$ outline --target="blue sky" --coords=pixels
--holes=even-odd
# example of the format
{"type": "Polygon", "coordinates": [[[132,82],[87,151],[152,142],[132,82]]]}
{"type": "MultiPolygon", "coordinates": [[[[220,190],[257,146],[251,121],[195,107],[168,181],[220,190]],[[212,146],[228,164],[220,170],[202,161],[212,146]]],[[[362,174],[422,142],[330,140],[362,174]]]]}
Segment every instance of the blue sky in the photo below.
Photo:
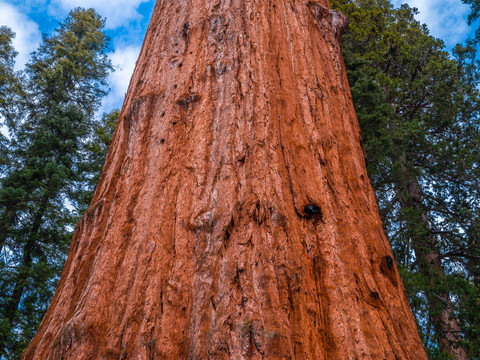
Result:
{"type": "MultiPolygon", "coordinates": [[[[102,111],[109,111],[117,107],[121,107],[126,90],[138,56],[153,8],[156,0],[0,0],[0,25],[6,25],[12,28],[17,34],[14,44],[19,54],[17,61],[17,69],[21,69],[29,57],[29,53],[35,50],[41,38],[41,33],[48,33],[67,15],[68,11],[75,7],[93,7],[103,16],[107,18],[107,32],[112,41],[112,50],[110,57],[117,70],[110,78],[111,88],[110,95],[105,99],[102,111]]],[[[417,18],[428,25],[433,36],[442,38],[450,49],[458,42],[464,41],[473,30],[467,26],[466,18],[470,9],[459,0],[391,0],[396,7],[405,2],[413,7],[417,7],[420,12],[417,18]]]]}

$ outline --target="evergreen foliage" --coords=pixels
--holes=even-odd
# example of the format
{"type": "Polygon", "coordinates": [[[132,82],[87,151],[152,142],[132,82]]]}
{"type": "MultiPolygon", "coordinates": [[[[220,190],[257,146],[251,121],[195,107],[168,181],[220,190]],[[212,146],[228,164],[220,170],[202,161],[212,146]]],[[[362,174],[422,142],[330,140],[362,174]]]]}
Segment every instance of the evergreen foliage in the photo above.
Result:
{"type": "MultiPolygon", "coordinates": [[[[0,118],[10,119],[9,113],[10,114],[15,103],[15,96],[18,92],[20,90],[18,86],[19,82],[14,70],[15,58],[17,54],[13,48],[12,41],[16,35],[9,28],[2,26],[0,28],[0,118]]],[[[8,139],[0,132],[0,174],[3,173],[8,162],[8,139]]]]}
{"type": "MultiPolygon", "coordinates": [[[[471,11],[468,17],[468,24],[471,25],[477,21],[480,17],[480,0],[462,0],[462,2],[470,6],[471,11]]],[[[475,35],[475,39],[470,39],[474,42],[480,40],[480,27],[476,29],[475,35]]]]}
{"type": "Polygon", "coordinates": [[[79,215],[76,208],[67,204],[74,204],[81,193],[92,188],[90,181],[98,167],[89,171],[92,162],[90,156],[95,123],[94,116],[107,90],[107,77],[113,68],[106,55],[109,41],[103,32],[104,20],[92,9],[87,10],[78,8],[72,11],[51,37],[46,35],[21,76],[13,72],[14,51],[10,44],[13,35],[10,30],[2,28],[0,52],[2,57],[1,70],[8,76],[0,77],[0,95],[0,104],[8,104],[13,93],[16,97],[14,106],[4,106],[2,114],[10,133],[5,165],[0,177],[0,333],[0,355],[9,359],[18,358],[33,336],[47,308],[59,278],[71,239],[73,226],[79,215]],[[8,89],[14,86],[20,90],[12,92],[8,89]]]}
{"type": "Polygon", "coordinates": [[[475,50],[471,45],[455,47],[452,57],[446,50],[443,42],[430,36],[427,27],[414,20],[416,10],[404,5],[396,10],[388,0],[333,0],[331,5],[344,13],[350,18],[350,25],[343,39],[344,55],[353,98],[362,133],[368,164],[369,174],[376,192],[382,217],[426,348],[431,359],[449,358],[455,349],[468,351],[469,359],[479,359],[480,300],[479,271],[480,157],[478,151],[480,143],[479,98],[479,73],[475,50]]]}
{"type": "Polygon", "coordinates": [[[88,161],[82,169],[85,176],[83,184],[84,188],[80,191],[78,191],[72,199],[72,202],[79,213],[84,213],[92,199],[94,190],[99,181],[110,145],[112,141],[113,134],[115,130],[120,111],[116,109],[111,112],[103,115],[99,122],[95,123],[93,126],[93,131],[90,139],[86,147],[88,154],[88,161]]]}

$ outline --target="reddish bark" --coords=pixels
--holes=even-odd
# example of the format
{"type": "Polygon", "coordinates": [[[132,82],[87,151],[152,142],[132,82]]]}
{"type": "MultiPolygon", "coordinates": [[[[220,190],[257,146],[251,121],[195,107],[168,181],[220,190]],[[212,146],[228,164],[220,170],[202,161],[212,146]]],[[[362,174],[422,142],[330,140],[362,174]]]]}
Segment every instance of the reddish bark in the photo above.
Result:
{"type": "Polygon", "coordinates": [[[29,359],[426,359],[409,305],[380,222],[375,197],[366,173],[359,132],[341,56],[339,37],[343,23],[340,15],[329,13],[327,0],[316,3],[296,0],[158,1],[124,105],[107,162],[91,207],[76,228],[70,254],[56,294],[35,339],[23,356],[29,359]]]}

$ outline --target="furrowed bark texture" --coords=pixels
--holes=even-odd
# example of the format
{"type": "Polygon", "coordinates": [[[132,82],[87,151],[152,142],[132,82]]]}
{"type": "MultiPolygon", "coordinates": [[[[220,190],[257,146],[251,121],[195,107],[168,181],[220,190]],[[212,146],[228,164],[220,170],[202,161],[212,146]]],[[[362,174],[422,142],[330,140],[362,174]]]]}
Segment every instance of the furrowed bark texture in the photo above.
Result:
{"type": "Polygon", "coordinates": [[[349,91],[339,41],[345,21],[339,13],[329,12],[327,0],[316,3],[296,0],[193,0],[189,1],[158,1],[127,95],[102,178],[90,208],[76,228],[70,254],[57,291],[35,339],[23,356],[29,359],[426,359],[409,305],[380,222],[374,194],[366,173],[359,131],[349,91]]]}

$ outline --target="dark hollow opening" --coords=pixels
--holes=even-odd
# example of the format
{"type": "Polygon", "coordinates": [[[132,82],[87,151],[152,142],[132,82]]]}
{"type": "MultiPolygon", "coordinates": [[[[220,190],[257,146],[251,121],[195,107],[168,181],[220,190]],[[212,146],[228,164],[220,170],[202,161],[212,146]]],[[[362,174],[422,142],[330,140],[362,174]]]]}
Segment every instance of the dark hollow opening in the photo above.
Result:
{"type": "Polygon", "coordinates": [[[308,204],[310,205],[306,205],[304,209],[304,212],[307,218],[322,218],[322,214],[321,210],[319,206],[314,204],[308,204]]]}
{"type": "Polygon", "coordinates": [[[393,260],[390,256],[386,256],[386,260],[387,266],[388,266],[390,270],[391,269],[393,268],[393,264],[394,264],[393,260]]]}

